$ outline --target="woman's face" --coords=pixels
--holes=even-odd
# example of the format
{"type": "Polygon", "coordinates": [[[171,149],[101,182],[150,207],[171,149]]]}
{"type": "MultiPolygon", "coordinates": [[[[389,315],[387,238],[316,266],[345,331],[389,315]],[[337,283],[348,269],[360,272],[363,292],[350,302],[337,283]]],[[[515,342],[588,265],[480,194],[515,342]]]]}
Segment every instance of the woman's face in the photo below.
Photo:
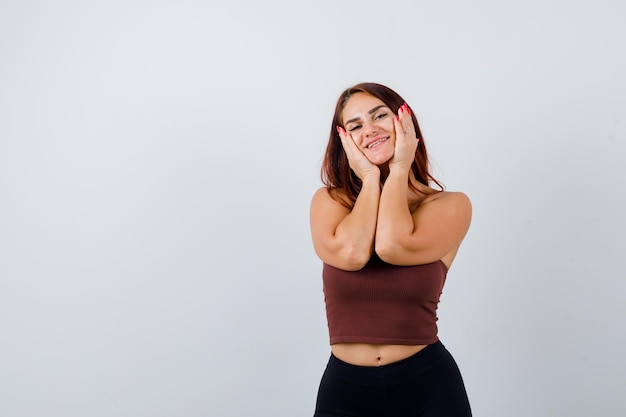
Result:
{"type": "Polygon", "coordinates": [[[341,116],[345,130],[351,135],[355,143],[363,153],[373,164],[380,165],[386,163],[393,157],[395,146],[395,133],[394,120],[395,114],[379,99],[366,93],[356,93],[346,102],[341,116]]]}

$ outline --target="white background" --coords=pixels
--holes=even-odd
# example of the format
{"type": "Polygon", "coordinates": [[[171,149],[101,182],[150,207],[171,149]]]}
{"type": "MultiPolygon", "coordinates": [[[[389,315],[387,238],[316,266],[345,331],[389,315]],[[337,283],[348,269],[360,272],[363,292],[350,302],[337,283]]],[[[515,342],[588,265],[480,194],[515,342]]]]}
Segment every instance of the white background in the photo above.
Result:
{"type": "Polygon", "coordinates": [[[619,1],[327,1],[32,1],[4,0],[0,5],[0,416],[187,416],[312,416],[317,387],[329,353],[320,275],[321,267],[309,240],[308,211],[311,195],[320,184],[319,171],[336,97],[345,87],[364,80],[384,83],[399,92],[417,112],[437,175],[449,189],[467,192],[474,205],[473,224],[448,278],[440,307],[440,337],[460,363],[475,416],[613,416],[626,414],[625,304],[624,297],[626,110],[625,6],[619,1]]]}

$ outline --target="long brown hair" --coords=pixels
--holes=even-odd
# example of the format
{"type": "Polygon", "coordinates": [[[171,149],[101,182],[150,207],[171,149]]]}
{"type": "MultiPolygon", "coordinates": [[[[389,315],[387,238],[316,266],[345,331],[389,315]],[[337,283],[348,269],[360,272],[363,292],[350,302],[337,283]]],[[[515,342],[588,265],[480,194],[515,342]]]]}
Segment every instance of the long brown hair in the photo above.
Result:
{"type": "MultiPolygon", "coordinates": [[[[340,195],[349,201],[339,200],[350,209],[354,204],[362,186],[362,182],[349,166],[348,160],[335,126],[343,126],[342,119],[342,113],[347,102],[355,93],[365,93],[380,99],[394,114],[406,102],[399,94],[384,85],[373,83],[361,83],[347,89],[340,95],[335,108],[329,139],[321,170],[321,178],[323,183],[329,190],[338,191],[340,195]]],[[[416,136],[419,140],[414,159],[411,169],[416,179],[421,183],[427,185],[434,183],[443,190],[443,185],[433,177],[429,170],[430,166],[424,141],[415,113],[411,109],[411,117],[415,128],[416,136]]],[[[417,191],[414,185],[409,180],[409,185],[413,190],[417,191]]],[[[337,193],[331,193],[335,198],[337,197],[337,193]]]]}

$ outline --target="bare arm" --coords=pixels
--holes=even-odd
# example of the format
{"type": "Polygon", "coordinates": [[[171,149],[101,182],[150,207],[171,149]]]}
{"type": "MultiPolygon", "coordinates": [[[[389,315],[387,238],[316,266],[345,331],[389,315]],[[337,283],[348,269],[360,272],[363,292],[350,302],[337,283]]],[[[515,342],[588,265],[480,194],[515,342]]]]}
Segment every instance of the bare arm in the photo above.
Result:
{"type": "Polygon", "coordinates": [[[374,181],[365,182],[352,210],[348,209],[337,201],[333,199],[326,188],[319,189],[315,194],[311,202],[310,220],[313,243],[317,255],[326,263],[344,270],[358,270],[364,267],[373,253],[375,231],[380,193],[380,185],[374,181]]]}
{"type": "Polygon", "coordinates": [[[362,187],[352,209],[347,208],[333,198],[325,188],[318,190],[312,200],[310,214],[310,221],[313,243],[316,253],[324,262],[341,269],[348,270],[358,270],[364,267],[372,255],[374,248],[374,240],[380,195],[380,170],[365,157],[355,144],[350,134],[338,126],[338,131],[351,168],[362,181],[362,187]]]}
{"type": "MultiPolygon", "coordinates": [[[[388,187],[391,174],[385,185],[381,199],[376,236],[376,251],[380,258],[386,262],[398,265],[412,265],[429,263],[444,258],[448,253],[456,251],[468,231],[471,220],[471,204],[469,199],[464,193],[457,193],[444,192],[426,198],[414,213],[410,214],[406,200],[406,193],[402,203],[398,203],[395,187],[388,187]]],[[[398,185],[397,189],[403,188],[398,185]]]]}
{"type": "Polygon", "coordinates": [[[471,204],[467,196],[461,193],[437,193],[424,198],[414,213],[411,213],[407,201],[410,170],[417,145],[414,128],[410,118],[410,112],[401,108],[399,112],[399,119],[395,121],[396,135],[396,147],[394,156],[389,165],[390,172],[385,182],[381,197],[378,216],[375,243],[376,251],[380,258],[389,263],[399,265],[412,265],[428,263],[441,259],[449,253],[455,253],[468,230],[471,219],[471,204]]]}

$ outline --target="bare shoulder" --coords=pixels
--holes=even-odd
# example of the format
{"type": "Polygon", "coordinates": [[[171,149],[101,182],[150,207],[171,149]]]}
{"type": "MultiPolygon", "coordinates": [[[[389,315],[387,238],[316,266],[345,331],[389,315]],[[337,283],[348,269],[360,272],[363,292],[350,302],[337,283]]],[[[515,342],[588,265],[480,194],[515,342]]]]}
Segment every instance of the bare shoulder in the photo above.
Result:
{"type": "Polygon", "coordinates": [[[350,212],[350,209],[345,205],[348,204],[348,200],[340,191],[333,189],[329,189],[326,187],[320,187],[314,194],[312,198],[311,204],[311,208],[320,207],[326,207],[324,208],[333,207],[339,208],[341,207],[350,212]]]}
{"type": "Polygon", "coordinates": [[[426,197],[420,204],[414,214],[416,217],[428,217],[429,219],[438,218],[444,221],[448,221],[454,219],[458,220],[467,227],[471,221],[472,211],[472,205],[468,196],[462,192],[441,191],[426,197]]]}
{"type": "Polygon", "coordinates": [[[453,192],[447,191],[441,191],[428,196],[424,199],[420,205],[425,205],[431,203],[437,202],[435,205],[440,207],[445,205],[446,206],[453,206],[457,207],[461,209],[467,209],[471,210],[471,202],[469,198],[465,193],[457,191],[453,192]]]}
{"type": "Polygon", "coordinates": [[[326,187],[319,187],[313,195],[312,202],[313,202],[317,201],[321,199],[324,200],[328,198],[330,198],[329,189],[326,187]]]}
{"type": "Polygon", "coordinates": [[[314,231],[327,229],[332,232],[340,221],[350,213],[351,209],[346,205],[345,198],[335,190],[321,187],[313,195],[310,206],[310,218],[311,226],[314,231]]]}

